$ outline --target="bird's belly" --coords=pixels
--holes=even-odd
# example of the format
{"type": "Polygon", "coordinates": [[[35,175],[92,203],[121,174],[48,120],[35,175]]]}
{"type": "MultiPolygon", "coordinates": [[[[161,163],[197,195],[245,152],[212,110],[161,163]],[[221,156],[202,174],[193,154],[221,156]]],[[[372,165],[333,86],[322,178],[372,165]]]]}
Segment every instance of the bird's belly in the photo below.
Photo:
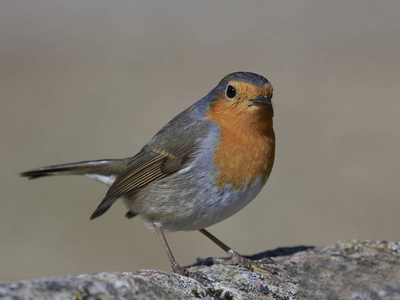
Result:
{"type": "Polygon", "coordinates": [[[217,193],[215,189],[213,191],[209,191],[209,197],[206,195],[201,196],[197,201],[198,210],[194,210],[191,221],[183,225],[184,228],[176,230],[195,230],[208,227],[222,221],[238,212],[253,200],[261,190],[264,185],[261,175],[255,182],[249,186],[246,184],[243,185],[244,189],[234,190],[231,185],[226,185],[220,190],[217,193]]]}
{"type": "Polygon", "coordinates": [[[254,199],[261,190],[265,182],[261,176],[249,185],[244,184],[242,189],[240,188],[236,190],[229,184],[225,185],[222,189],[216,187],[214,181],[207,177],[196,178],[186,177],[181,178],[178,174],[175,178],[169,178],[148,186],[133,195],[132,198],[124,200],[128,208],[138,214],[151,226],[156,223],[162,226],[164,231],[194,230],[201,229],[217,223],[233,215],[254,199]]]}
{"type": "MultiPolygon", "coordinates": [[[[151,228],[153,224],[161,225],[164,231],[193,230],[201,229],[215,224],[231,216],[244,207],[256,197],[268,179],[269,173],[259,172],[259,165],[250,163],[245,169],[245,174],[238,174],[247,177],[240,181],[230,180],[230,176],[237,177],[235,172],[222,174],[215,162],[215,147],[221,139],[219,127],[215,125],[207,136],[199,141],[198,149],[191,157],[188,164],[181,170],[166,177],[150,183],[132,194],[124,200],[129,210],[142,217],[151,228]],[[222,177],[229,180],[218,180],[222,177]]],[[[260,158],[266,164],[273,164],[273,152],[267,146],[263,151],[259,150],[254,152],[260,153],[269,152],[260,158]]]]}

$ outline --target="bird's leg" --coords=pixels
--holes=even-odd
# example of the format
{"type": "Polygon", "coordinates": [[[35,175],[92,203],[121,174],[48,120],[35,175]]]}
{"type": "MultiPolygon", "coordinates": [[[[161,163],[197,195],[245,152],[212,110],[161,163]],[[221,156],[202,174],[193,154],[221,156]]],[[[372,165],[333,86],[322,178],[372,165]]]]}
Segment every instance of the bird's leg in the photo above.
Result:
{"type": "MultiPolygon", "coordinates": [[[[252,265],[255,265],[264,269],[270,269],[270,267],[265,265],[274,261],[269,258],[258,260],[252,260],[248,258],[244,257],[238,253],[218,239],[213,235],[204,229],[200,229],[199,231],[209,238],[225,251],[230,257],[230,259],[218,258],[212,258],[213,262],[217,264],[238,265],[242,267],[245,267],[252,270],[252,265]]],[[[273,267],[273,273],[277,272],[273,267]]]]}
{"type": "Polygon", "coordinates": [[[181,267],[176,261],[170,249],[162,229],[160,225],[155,225],[154,223],[154,228],[155,228],[160,238],[162,243],[171,263],[171,267],[172,267],[174,273],[192,278],[207,286],[210,282],[210,281],[207,277],[207,276],[199,272],[190,272],[185,268],[181,267]]]}

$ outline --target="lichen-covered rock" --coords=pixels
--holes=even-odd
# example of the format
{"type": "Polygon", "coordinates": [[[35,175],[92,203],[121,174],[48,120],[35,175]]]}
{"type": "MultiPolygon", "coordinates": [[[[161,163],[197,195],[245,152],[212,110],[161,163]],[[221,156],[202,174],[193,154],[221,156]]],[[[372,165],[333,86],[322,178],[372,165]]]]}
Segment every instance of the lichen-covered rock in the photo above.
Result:
{"type": "Polygon", "coordinates": [[[57,277],[8,283],[0,283],[0,299],[144,299],[191,299],[195,298],[216,299],[400,299],[400,242],[364,241],[339,242],[332,246],[316,249],[309,247],[286,248],[268,252],[254,256],[258,258],[273,257],[274,263],[269,265],[267,269],[255,267],[253,271],[239,267],[218,265],[192,267],[190,271],[197,271],[206,274],[212,283],[208,287],[194,280],[167,272],[148,270],[143,270],[133,273],[100,273],[88,275],[57,277]]]}

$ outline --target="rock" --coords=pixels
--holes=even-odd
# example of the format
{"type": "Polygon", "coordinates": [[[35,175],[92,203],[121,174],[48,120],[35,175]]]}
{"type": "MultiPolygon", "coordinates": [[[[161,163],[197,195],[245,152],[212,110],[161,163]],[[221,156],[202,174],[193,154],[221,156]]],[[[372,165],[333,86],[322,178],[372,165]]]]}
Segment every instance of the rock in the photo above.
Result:
{"type": "Polygon", "coordinates": [[[235,266],[213,265],[207,267],[208,260],[202,261],[191,267],[189,271],[205,273],[212,283],[206,287],[195,280],[168,272],[149,270],[141,270],[134,273],[101,273],[86,275],[57,277],[6,283],[0,283],[0,299],[150,299],[190,299],[194,298],[217,299],[400,299],[400,242],[368,241],[358,241],[352,240],[321,248],[305,247],[283,248],[265,252],[251,257],[259,259],[273,258],[274,263],[267,264],[265,269],[254,266],[254,271],[235,266]]]}

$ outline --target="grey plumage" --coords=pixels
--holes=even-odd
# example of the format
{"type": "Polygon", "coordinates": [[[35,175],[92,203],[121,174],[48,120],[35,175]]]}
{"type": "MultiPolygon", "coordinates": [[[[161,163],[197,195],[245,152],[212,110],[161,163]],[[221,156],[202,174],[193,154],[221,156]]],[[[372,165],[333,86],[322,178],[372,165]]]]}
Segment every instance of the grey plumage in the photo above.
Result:
{"type": "Polygon", "coordinates": [[[232,80],[250,82],[259,86],[263,86],[270,83],[264,78],[256,74],[244,72],[238,72],[227,76],[206,96],[179,114],[167,124],[144,146],[140,152],[131,158],[98,160],[51,166],[35,169],[20,174],[31,179],[53,175],[85,175],[111,186],[106,195],[92,215],[91,219],[97,218],[106,212],[118,199],[122,198],[128,209],[126,217],[130,218],[138,214],[150,224],[157,222],[161,224],[164,230],[191,230],[203,228],[216,223],[228,217],[243,207],[252,200],[262,187],[262,183],[257,183],[254,188],[246,191],[232,191],[230,184],[219,190],[215,186],[215,179],[218,175],[218,169],[213,163],[214,150],[221,136],[221,131],[218,125],[209,119],[206,114],[213,102],[225,95],[226,85],[232,80]],[[208,199],[220,199],[212,204],[208,199]],[[215,206],[212,211],[209,206],[215,206]]]}

